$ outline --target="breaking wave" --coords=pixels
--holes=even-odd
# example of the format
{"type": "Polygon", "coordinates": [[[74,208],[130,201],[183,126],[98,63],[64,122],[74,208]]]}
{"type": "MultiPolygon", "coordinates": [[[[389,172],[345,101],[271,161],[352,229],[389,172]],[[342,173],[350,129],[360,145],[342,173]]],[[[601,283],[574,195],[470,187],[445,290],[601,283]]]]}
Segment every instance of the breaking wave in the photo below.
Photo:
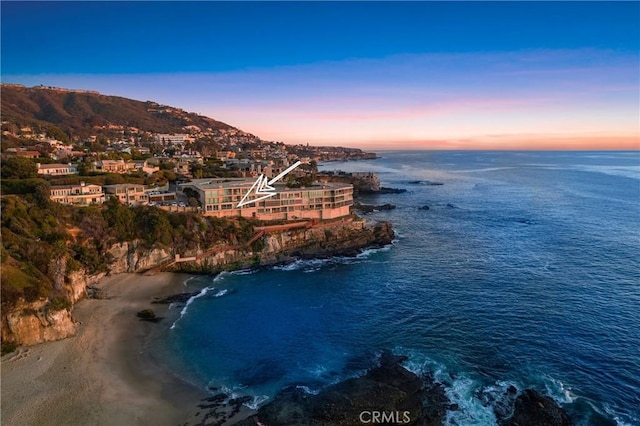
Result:
{"type": "MultiPolygon", "coordinates": [[[[189,307],[193,301],[206,295],[210,292],[216,289],[213,287],[205,287],[196,295],[189,298],[182,309],[179,316],[173,323],[169,329],[174,329],[179,320],[186,314],[189,307]]],[[[214,294],[214,297],[219,297],[223,296],[228,293],[228,289],[223,289],[214,294]]]]}

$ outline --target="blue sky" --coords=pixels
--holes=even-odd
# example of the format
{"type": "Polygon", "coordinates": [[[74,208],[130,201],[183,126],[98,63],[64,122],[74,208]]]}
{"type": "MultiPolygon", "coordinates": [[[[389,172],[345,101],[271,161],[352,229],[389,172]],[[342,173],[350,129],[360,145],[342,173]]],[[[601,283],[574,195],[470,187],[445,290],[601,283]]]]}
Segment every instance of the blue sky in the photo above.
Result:
{"type": "Polygon", "coordinates": [[[624,147],[638,146],[639,3],[635,2],[279,2],[68,2],[3,2],[2,7],[2,82],[40,84],[99,90],[103,93],[157,101],[211,116],[268,139],[372,147],[476,148],[554,146],[572,148],[614,141],[624,147]]]}

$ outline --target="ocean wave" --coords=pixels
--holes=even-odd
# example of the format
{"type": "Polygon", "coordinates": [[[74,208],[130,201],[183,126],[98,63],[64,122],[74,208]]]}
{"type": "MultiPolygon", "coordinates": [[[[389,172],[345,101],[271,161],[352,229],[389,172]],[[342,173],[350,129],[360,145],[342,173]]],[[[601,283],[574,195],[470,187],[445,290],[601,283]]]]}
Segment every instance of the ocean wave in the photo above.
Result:
{"type": "Polygon", "coordinates": [[[322,266],[331,263],[331,258],[326,259],[298,259],[291,263],[283,265],[279,265],[272,267],[273,270],[288,271],[297,271],[301,270],[312,269],[317,270],[322,266]]]}
{"type": "Polygon", "coordinates": [[[255,268],[251,269],[243,269],[230,272],[229,271],[229,275],[234,275],[239,276],[246,275],[250,275],[254,274],[260,270],[258,269],[255,268]]]}
{"type": "Polygon", "coordinates": [[[213,284],[214,283],[217,283],[223,280],[226,276],[230,275],[230,272],[226,271],[222,271],[212,279],[213,284]]]}
{"type": "Polygon", "coordinates": [[[281,271],[301,271],[304,273],[309,273],[319,271],[320,269],[329,265],[345,265],[361,263],[375,253],[384,252],[391,250],[393,243],[382,247],[366,249],[355,256],[336,256],[324,259],[298,259],[293,262],[287,264],[274,266],[270,269],[281,271]]]}
{"type": "Polygon", "coordinates": [[[174,329],[177,323],[186,313],[190,305],[194,300],[204,296],[210,291],[214,289],[214,288],[209,287],[205,287],[196,295],[191,297],[188,299],[179,316],[173,323],[170,328],[170,329],[174,329]]]}
{"type": "Polygon", "coordinates": [[[480,387],[478,382],[467,377],[461,376],[453,381],[449,386],[445,386],[445,394],[451,403],[456,404],[458,408],[457,410],[447,410],[444,425],[469,425],[474,424],[489,425],[493,425],[497,423],[497,419],[493,411],[493,407],[483,405],[482,401],[477,397],[477,393],[480,387]]]}
{"type": "Polygon", "coordinates": [[[393,243],[392,244],[388,244],[382,247],[366,249],[357,255],[355,257],[360,259],[368,257],[373,254],[381,252],[386,252],[391,250],[393,243]]]}
{"type": "Polygon", "coordinates": [[[190,281],[197,277],[196,276],[192,276],[183,281],[183,285],[186,287],[189,281],[190,281]]]}
{"type": "Polygon", "coordinates": [[[228,290],[226,289],[224,289],[220,291],[215,294],[214,297],[219,297],[223,296],[228,293],[228,290]]]}
{"type": "MultiPolygon", "coordinates": [[[[253,399],[243,404],[246,407],[253,410],[258,410],[260,407],[262,405],[270,399],[267,395],[252,395],[245,392],[241,392],[241,390],[246,389],[246,386],[241,385],[230,387],[224,385],[220,387],[220,392],[226,395],[226,399],[223,400],[223,404],[228,404],[231,400],[239,398],[245,396],[249,396],[253,399]]],[[[213,384],[211,381],[207,386],[212,386],[213,384]]]]}
{"type": "Polygon", "coordinates": [[[562,405],[567,404],[573,403],[578,397],[571,391],[571,388],[566,385],[561,381],[553,378],[549,376],[544,376],[543,380],[544,380],[545,387],[548,395],[558,403],[562,405]]]}
{"type": "Polygon", "coordinates": [[[258,396],[253,396],[252,400],[244,404],[243,405],[253,410],[258,410],[260,406],[264,404],[265,402],[269,400],[269,397],[264,395],[260,395],[258,396]]]}
{"type": "Polygon", "coordinates": [[[442,385],[446,396],[450,403],[456,406],[456,410],[448,410],[445,417],[444,425],[465,425],[470,424],[493,425],[497,424],[496,412],[504,419],[512,415],[515,400],[523,387],[520,383],[506,380],[496,381],[490,384],[484,383],[480,380],[475,379],[464,373],[454,374],[450,373],[444,364],[434,360],[421,353],[399,347],[392,352],[399,354],[408,354],[408,359],[402,364],[406,369],[421,377],[430,377],[433,381],[442,385]],[[512,387],[516,389],[514,393],[512,387]]]}
{"type": "Polygon", "coordinates": [[[296,386],[297,387],[295,388],[303,390],[306,393],[312,395],[317,395],[320,391],[319,389],[315,390],[310,389],[308,386],[300,385],[296,386]]]}

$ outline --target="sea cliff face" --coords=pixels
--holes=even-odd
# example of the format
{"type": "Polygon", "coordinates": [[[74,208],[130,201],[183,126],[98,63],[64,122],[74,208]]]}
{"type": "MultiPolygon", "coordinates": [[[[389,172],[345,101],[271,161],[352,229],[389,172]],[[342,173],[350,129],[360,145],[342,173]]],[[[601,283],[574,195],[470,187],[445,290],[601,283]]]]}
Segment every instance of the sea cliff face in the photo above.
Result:
{"type": "MultiPolygon", "coordinates": [[[[185,253],[176,253],[172,247],[166,248],[148,247],[136,240],[112,245],[108,250],[109,264],[109,274],[147,272],[163,270],[198,273],[213,273],[225,270],[260,266],[291,261],[296,257],[327,257],[337,255],[356,255],[362,248],[389,244],[395,235],[389,223],[380,223],[367,228],[361,221],[317,225],[316,227],[266,233],[260,238],[261,244],[255,250],[248,246],[242,247],[221,244],[217,247],[200,247],[185,253]],[[192,261],[174,262],[177,255],[192,261]]],[[[1,334],[3,342],[14,342],[21,345],[31,345],[66,338],[75,334],[77,326],[71,314],[73,304],[87,296],[87,288],[101,279],[106,274],[89,275],[84,269],[70,270],[68,259],[62,257],[51,259],[49,267],[56,297],[50,299],[44,298],[30,303],[20,300],[13,306],[3,306],[1,320],[1,334]]]]}
{"type": "Polygon", "coordinates": [[[76,333],[77,326],[68,308],[64,307],[56,311],[48,299],[45,299],[30,303],[19,302],[11,311],[2,313],[2,341],[14,341],[22,345],[32,345],[44,342],[58,340],[72,336],[76,333]]]}
{"type": "Polygon", "coordinates": [[[223,247],[213,253],[204,255],[201,249],[186,253],[183,257],[197,257],[194,261],[182,262],[169,266],[168,270],[184,272],[215,273],[223,270],[264,266],[289,262],[296,258],[322,258],[341,255],[345,256],[356,255],[361,249],[371,246],[382,246],[391,243],[394,237],[394,232],[390,224],[384,222],[368,227],[364,226],[363,222],[347,222],[316,227],[309,229],[297,229],[266,234],[262,239],[262,249],[257,251],[246,248],[239,248],[227,249],[223,247]]]}
{"type": "Polygon", "coordinates": [[[108,250],[108,254],[113,260],[108,267],[111,274],[125,273],[126,272],[131,273],[150,269],[158,265],[169,258],[173,257],[173,253],[166,249],[155,248],[149,249],[145,247],[137,241],[132,241],[115,244],[108,250]]]}

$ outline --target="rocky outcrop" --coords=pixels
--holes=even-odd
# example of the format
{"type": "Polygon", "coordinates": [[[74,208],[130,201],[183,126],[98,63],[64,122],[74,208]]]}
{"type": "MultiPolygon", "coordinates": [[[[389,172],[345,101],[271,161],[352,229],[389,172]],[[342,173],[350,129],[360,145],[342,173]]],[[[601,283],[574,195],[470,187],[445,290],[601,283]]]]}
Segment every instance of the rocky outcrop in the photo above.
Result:
{"type": "Polygon", "coordinates": [[[242,425],[256,425],[260,424],[279,425],[354,425],[368,423],[372,423],[418,425],[427,425],[423,413],[423,382],[419,377],[405,369],[399,364],[407,358],[386,354],[381,357],[379,366],[372,369],[364,376],[347,380],[329,387],[314,396],[308,394],[296,387],[286,388],[271,402],[260,408],[257,414],[240,423],[242,425]]]}
{"type": "Polygon", "coordinates": [[[569,426],[573,424],[569,416],[552,398],[542,395],[535,391],[530,389],[526,389],[516,399],[513,411],[513,415],[500,423],[503,426],[569,426]]]}
{"type": "Polygon", "coordinates": [[[380,205],[371,205],[363,204],[356,202],[353,207],[356,210],[366,213],[370,213],[375,211],[392,210],[397,207],[393,204],[387,203],[380,205]]]}
{"type": "MultiPolygon", "coordinates": [[[[358,254],[365,247],[380,247],[391,243],[394,237],[394,231],[389,223],[382,222],[370,227],[365,227],[363,222],[345,222],[324,226],[320,226],[307,229],[303,228],[268,234],[263,237],[263,248],[257,252],[247,248],[226,249],[222,248],[216,252],[193,261],[180,263],[173,265],[168,269],[175,271],[209,273],[214,273],[222,270],[264,266],[289,262],[297,258],[324,258],[334,256],[349,256],[358,254]]],[[[199,252],[185,254],[184,256],[199,256],[199,252]]]]}
{"type": "Polygon", "coordinates": [[[131,273],[150,269],[167,260],[173,258],[174,254],[168,250],[156,248],[147,248],[137,241],[132,241],[115,244],[107,252],[112,260],[109,266],[110,273],[114,274],[127,272],[131,273]]]}
{"type": "Polygon", "coordinates": [[[58,340],[72,336],[76,333],[77,327],[66,304],[59,305],[45,299],[30,303],[20,302],[8,312],[3,312],[2,319],[3,324],[2,331],[2,341],[13,341],[23,345],[31,345],[44,342],[58,340]]]}
{"type": "MultiPolygon", "coordinates": [[[[419,377],[404,368],[401,364],[406,358],[385,353],[381,356],[379,365],[369,370],[364,376],[350,379],[328,387],[315,395],[304,392],[300,386],[285,388],[269,403],[261,407],[256,414],[238,424],[245,426],[254,425],[334,425],[379,424],[396,424],[430,426],[438,426],[445,423],[448,411],[457,411],[459,407],[448,400],[443,384],[436,382],[432,376],[419,377]]],[[[509,405],[496,414],[499,426],[569,426],[573,423],[567,413],[551,398],[530,389],[524,390],[519,396],[516,387],[510,387],[504,402],[509,405]]]]}
{"type": "Polygon", "coordinates": [[[75,335],[77,327],[70,312],[73,304],[87,296],[87,287],[101,278],[105,274],[88,275],[84,269],[70,271],[68,259],[62,256],[51,259],[49,266],[50,276],[53,286],[52,296],[29,302],[21,299],[11,306],[4,304],[2,308],[2,319],[1,337],[3,342],[14,342],[18,344],[27,346],[49,341],[58,340],[75,335]]]}

